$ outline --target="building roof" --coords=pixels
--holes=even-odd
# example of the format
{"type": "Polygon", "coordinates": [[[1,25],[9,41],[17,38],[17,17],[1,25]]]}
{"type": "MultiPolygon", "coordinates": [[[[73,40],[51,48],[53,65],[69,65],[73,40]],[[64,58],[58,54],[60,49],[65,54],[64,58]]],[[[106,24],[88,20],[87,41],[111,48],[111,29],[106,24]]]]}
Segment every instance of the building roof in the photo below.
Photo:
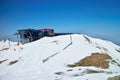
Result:
{"type": "Polygon", "coordinates": [[[41,30],[55,30],[51,28],[40,28],[42,29],[38,29],[41,30]]]}

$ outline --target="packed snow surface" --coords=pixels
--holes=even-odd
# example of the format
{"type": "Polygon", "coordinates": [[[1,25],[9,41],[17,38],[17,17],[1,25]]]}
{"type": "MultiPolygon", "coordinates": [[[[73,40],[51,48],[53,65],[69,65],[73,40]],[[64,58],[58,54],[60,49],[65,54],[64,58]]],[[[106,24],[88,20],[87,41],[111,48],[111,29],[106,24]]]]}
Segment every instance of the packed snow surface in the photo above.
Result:
{"type": "Polygon", "coordinates": [[[16,42],[2,41],[0,43],[0,80],[106,80],[109,78],[107,77],[112,77],[118,75],[120,75],[120,46],[117,45],[109,41],[93,38],[86,35],[80,34],[74,34],[70,35],[66,35],[51,37],[45,37],[36,41],[24,44],[15,45],[17,44],[16,42]],[[109,64],[109,68],[105,69],[100,68],[102,67],[88,66],[68,67],[67,64],[73,64],[79,61],[87,56],[89,56],[93,53],[94,53],[97,52],[109,55],[112,59],[109,64]],[[87,70],[88,70],[103,71],[99,73],[88,73],[87,70]]]}

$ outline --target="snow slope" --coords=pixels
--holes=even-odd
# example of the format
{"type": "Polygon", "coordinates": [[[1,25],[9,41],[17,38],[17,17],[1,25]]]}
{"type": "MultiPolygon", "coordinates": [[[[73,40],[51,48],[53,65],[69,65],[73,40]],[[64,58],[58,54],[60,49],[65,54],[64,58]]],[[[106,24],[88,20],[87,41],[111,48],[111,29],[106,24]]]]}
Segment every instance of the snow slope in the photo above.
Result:
{"type": "MultiPolygon", "coordinates": [[[[102,40],[100,39],[92,38],[86,35],[80,34],[73,34],[71,35],[67,35],[52,37],[45,37],[39,40],[29,43],[23,45],[15,46],[17,45],[13,45],[17,43],[13,43],[12,46],[9,47],[9,49],[0,51],[0,80],[88,80],[107,80],[108,77],[111,77],[116,75],[120,75],[120,65],[119,67],[120,61],[120,57],[119,59],[120,53],[120,46],[117,45],[109,41],[102,40]],[[72,68],[67,66],[68,64],[72,64],[78,61],[87,56],[91,55],[91,53],[95,53],[96,52],[103,53],[107,54],[112,57],[112,59],[117,63],[110,62],[109,65],[110,65],[109,68],[105,69],[100,68],[93,66],[82,66],[74,67],[72,68]],[[102,73],[97,73],[87,74],[86,70],[88,70],[88,69],[100,71],[105,71],[102,73]]],[[[4,48],[1,46],[1,43],[3,46],[3,42],[0,42],[0,48],[0,49],[4,48]]]]}
{"type": "Polygon", "coordinates": [[[3,48],[8,48],[12,46],[15,46],[16,44],[16,42],[12,42],[7,39],[6,40],[0,41],[0,50],[5,49],[3,48]]]}

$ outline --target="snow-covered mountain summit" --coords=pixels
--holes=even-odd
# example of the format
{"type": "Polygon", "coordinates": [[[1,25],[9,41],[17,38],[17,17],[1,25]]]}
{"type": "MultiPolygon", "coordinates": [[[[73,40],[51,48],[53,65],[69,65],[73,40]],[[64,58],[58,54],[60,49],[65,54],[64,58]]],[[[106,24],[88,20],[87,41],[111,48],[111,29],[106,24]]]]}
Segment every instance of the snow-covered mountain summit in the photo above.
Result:
{"type": "Polygon", "coordinates": [[[65,35],[53,37],[45,37],[39,40],[29,43],[25,44],[15,45],[16,43],[12,43],[12,46],[9,46],[6,51],[1,45],[5,45],[8,43],[0,42],[0,80],[106,80],[110,77],[120,75],[120,57],[119,59],[120,53],[120,46],[117,45],[109,41],[102,40],[100,39],[92,38],[86,35],[78,34],[74,34],[70,35],[65,35]]]}

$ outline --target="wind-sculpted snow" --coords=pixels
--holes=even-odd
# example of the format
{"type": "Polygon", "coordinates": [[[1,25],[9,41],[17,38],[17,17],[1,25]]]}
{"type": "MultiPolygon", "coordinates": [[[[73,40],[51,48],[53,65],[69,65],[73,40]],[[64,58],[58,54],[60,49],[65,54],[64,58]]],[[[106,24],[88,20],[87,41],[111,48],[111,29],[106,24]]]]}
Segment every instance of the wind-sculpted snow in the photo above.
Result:
{"type": "MultiPolygon", "coordinates": [[[[80,34],[72,34],[70,35],[65,35],[53,37],[45,37],[39,40],[30,43],[15,45],[18,43],[14,42],[10,42],[11,44],[9,45],[9,41],[7,42],[4,41],[0,42],[0,80],[106,80],[110,77],[119,76],[120,74],[120,57],[119,59],[120,53],[120,46],[117,45],[109,41],[99,39],[90,37],[86,35],[80,34]],[[91,53],[96,53],[108,55],[109,56],[109,60],[105,58],[105,62],[109,62],[106,68],[105,69],[99,66],[99,67],[92,65],[87,66],[87,65],[85,62],[86,66],[80,66],[70,67],[67,65],[72,64],[73,64],[80,61],[85,58],[93,54],[91,53]]],[[[97,65],[97,63],[103,64],[101,63],[99,59],[103,59],[98,56],[97,57],[99,58],[98,61],[91,60],[97,65]]]]}

